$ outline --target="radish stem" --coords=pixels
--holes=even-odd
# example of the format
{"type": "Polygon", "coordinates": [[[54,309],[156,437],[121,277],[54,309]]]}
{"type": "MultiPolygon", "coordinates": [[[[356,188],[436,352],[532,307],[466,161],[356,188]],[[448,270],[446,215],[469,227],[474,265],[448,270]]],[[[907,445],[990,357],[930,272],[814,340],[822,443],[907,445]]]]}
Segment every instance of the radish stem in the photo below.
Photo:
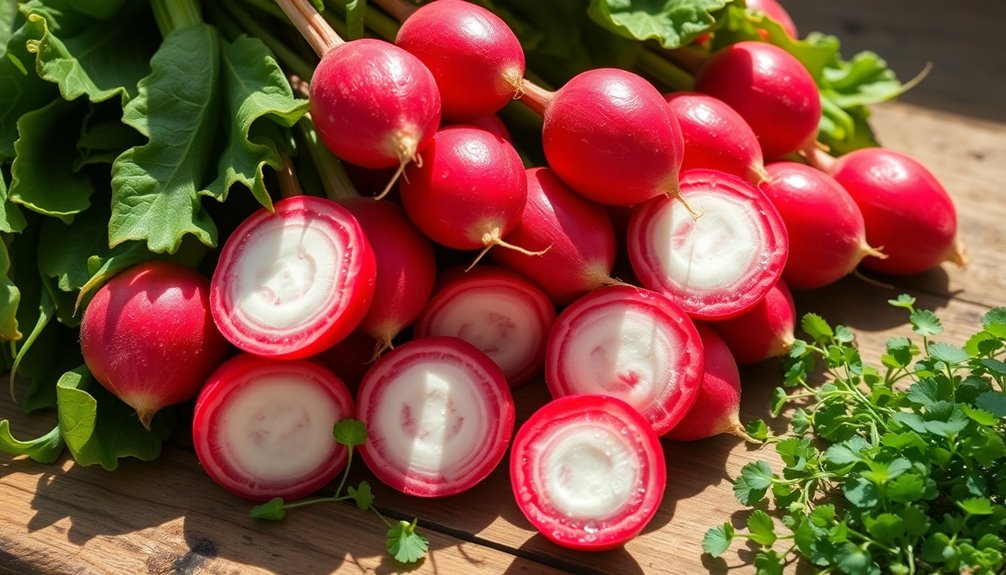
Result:
{"type": "Polygon", "coordinates": [[[320,58],[336,47],[345,43],[335,32],[332,28],[307,0],[276,0],[276,2],[320,58]]]}
{"type": "Polygon", "coordinates": [[[520,83],[520,87],[515,98],[527,106],[541,116],[544,116],[548,107],[554,99],[555,92],[549,91],[543,88],[524,77],[520,83]]]}

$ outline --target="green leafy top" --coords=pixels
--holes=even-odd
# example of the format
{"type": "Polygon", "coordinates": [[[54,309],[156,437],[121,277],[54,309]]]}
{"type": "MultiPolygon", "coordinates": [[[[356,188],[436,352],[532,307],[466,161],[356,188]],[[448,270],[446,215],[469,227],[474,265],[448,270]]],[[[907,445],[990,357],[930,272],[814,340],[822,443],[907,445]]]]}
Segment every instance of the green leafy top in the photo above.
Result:
{"type": "Polygon", "coordinates": [[[588,13],[592,19],[606,29],[625,37],[641,40],[656,40],[662,47],[670,49],[686,45],[705,32],[716,22],[716,12],[723,9],[732,0],[592,0],[588,8],[588,13]]]}

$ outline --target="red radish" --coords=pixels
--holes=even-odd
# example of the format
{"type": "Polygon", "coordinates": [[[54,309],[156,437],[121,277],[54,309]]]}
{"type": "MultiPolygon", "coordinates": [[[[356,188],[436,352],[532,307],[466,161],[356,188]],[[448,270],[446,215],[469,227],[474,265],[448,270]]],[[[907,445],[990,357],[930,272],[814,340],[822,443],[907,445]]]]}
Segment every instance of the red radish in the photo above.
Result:
{"type": "Polygon", "coordinates": [[[366,235],[375,254],[377,266],[375,290],[369,310],[358,327],[378,341],[377,353],[391,347],[393,339],[419,316],[432,294],[436,278],[436,262],[433,247],[429,240],[416,229],[399,206],[389,202],[360,198],[343,202],[343,206],[355,217],[366,235]]]}
{"type": "Polygon", "coordinates": [[[376,263],[372,248],[355,218],[338,203],[319,197],[295,196],[275,202],[273,213],[261,208],[237,227],[223,246],[211,283],[210,300],[213,318],[222,334],[240,349],[259,355],[285,359],[308,357],[335,344],[355,329],[368,311],[375,287],[376,263]]]}
{"type": "Polygon", "coordinates": [[[464,250],[481,249],[483,254],[494,245],[520,249],[502,240],[519,222],[526,200],[527,185],[520,157],[510,143],[484,130],[469,126],[459,125],[445,127],[437,132],[432,143],[422,154],[422,162],[409,167],[400,188],[404,208],[416,227],[434,241],[447,247],[464,250]]]}
{"type": "Polygon", "coordinates": [[[881,148],[867,148],[854,151],[837,159],[827,171],[847,190],[861,210],[866,226],[866,238],[870,245],[879,246],[888,257],[884,260],[869,256],[863,260],[863,265],[872,270],[891,275],[907,275],[919,273],[937,267],[942,261],[951,261],[962,266],[965,262],[962,247],[956,242],[957,222],[956,211],[952,200],[935,176],[916,160],[898,152],[881,148]]]}
{"type": "Polygon", "coordinates": [[[485,130],[508,142],[512,142],[511,135],[505,123],[496,114],[490,114],[466,121],[465,124],[485,130]]]}
{"type": "Polygon", "coordinates": [[[643,286],[667,295],[695,319],[710,321],[734,317],[753,307],[779,279],[787,258],[788,240],[783,220],[766,196],[744,180],[729,174],[713,170],[692,170],[683,174],[680,193],[703,215],[696,220],[666,198],[658,198],[636,207],[630,219],[627,248],[632,266],[643,286]]]}
{"type": "Polygon", "coordinates": [[[527,276],[546,292],[555,305],[566,305],[587,291],[616,282],[611,277],[617,250],[615,233],[611,219],[603,208],[581,197],[571,190],[548,168],[531,168],[526,171],[527,185],[527,201],[519,224],[505,237],[508,242],[538,250],[548,250],[539,255],[528,255],[512,250],[494,250],[491,254],[492,261],[527,276]]]}
{"type": "Polygon", "coordinates": [[[525,71],[525,58],[520,42],[503,20],[485,8],[462,0],[439,0],[422,6],[404,20],[395,40],[397,45],[414,55],[427,66],[436,80],[440,93],[444,119],[454,122],[471,120],[478,117],[493,114],[514,98],[518,91],[525,71]]]}
{"type": "Polygon", "coordinates": [[[760,185],[760,189],[768,196],[783,218],[790,241],[790,251],[782,276],[793,289],[811,289],[825,286],[851,273],[863,258],[868,256],[885,257],[881,252],[867,244],[863,216],[855,201],[841,185],[827,174],[809,166],[793,162],[781,162],[768,165],[769,179],[760,185]]]}
{"type": "Polygon", "coordinates": [[[502,370],[511,389],[523,385],[540,372],[544,363],[545,341],[557,314],[548,297],[530,281],[511,271],[480,264],[466,273],[457,273],[441,284],[414,326],[414,336],[418,338],[433,336],[452,336],[460,338],[474,345],[489,356],[502,370]]]}
{"type": "Polygon", "coordinates": [[[733,44],[714,53],[696,75],[696,90],[716,97],[734,109],[745,119],[759,139],[764,156],[769,159],[780,158],[814,143],[821,114],[820,96],[813,78],[800,61],[781,48],[765,42],[745,41],[733,44]]]}
{"type": "Polygon", "coordinates": [[[515,416],[514,404],[503,373],[490,358],[469,343],[455,337],[431,337],[411,340],[381,357],[366,375],[358,393],[357,412],[368,430],[369,440],[360,447],[360,453],[371,472],[384,483],[407,494],[426,497],[448,496],[465,491],[480,482],[496,467],[505,453],[513,431],[515,416]]]}
{"type": "Polygon", "coordinates": [[[693,323],[681,308],[659,293],[630,286],[612,286],[593,291],[572,303],[558,317],[549,338],[546,353],[546,381],[553,398],[579,394],[605,394],[624,400],[643,415],[658,435],[665,433],[676,425],[693,404],[702,375],[702,344],[693,323]]]}
{"type": "Polygon", "coordinates": [[[663,97],[655,87],[640,76],[621,69],[601,68],[583,72],[570,80],[556,92],[548,92],[526,81],[521,100],[544,116],[543,147],[549,165],[562,180],[578,193],[598,203],[616,205],[634,205],[655,197],[677,195],[679,173],[682,161],[684,143],[679,125],[663,97]]]}
{"type": "Polygon", "coordinates": [[[746,439],[747,434],[739,420],[739,414],[741,394],[741,383],[738,365],[726,343],[708,326],[699,324],[697,328],[702,340],[704,351],[704,375],[694,404],[685,417],[663,437],[678,441],[696,441],[724,433],[732,434],[746,439]]]}
{"type": "Polygon", "coordinates": [[[241,353],[220,366],[212,375],[199,395],[193,417],[193,444],[200,463],[213,480],[223,487],[242,497],[257,501],[264,501],[274,497],[297,499],[317,491],[336,477],[347,462],[347,449],[335,442],[332,430],[337,420],[353,416],[352,397],[342,381],[320,364],[310,360],[280,361],[241,353]]]}
{"type": "Polygon", "coordinates": [[[798,34],[797,29],[791,17],[781,4],[776,0],[746,0],[746,7],[751,10],[758,11],[778,23],[789,36],[793,38],[798,38],[798,34]]]}
{"type": "Polygon", "coordinates": [[[174,263],[152,261],[131,267],[119,273],[99,289],[85,309],[80,326],[80,346],[86,366],[98,382],[137,412],[140,422],[148,429],[155,413],[165,406],[176,404],[195,397],[208,376],[226,356],[230,348],[214,324],[210,311],[208,279],[193,270],[174,263]]]}
{"type": "Polygon", "coordinates": [[[698,168],[710,168],[730,173],[756,184],[766,178],[764,161],[757,137],[744,119],[728,105],[715,97],[695,92],[674,92],[666,97],[672,111],[678,119],[684,138],[685,148],[682,171],[698,168]]]}
{"type": "Polygon", "coordinates": [[[356,330],[333,346],[311,357],[320,362],[342,380],[351,393],[355,395],[360,383],[374,360],[374,350],[379,347],[378,342],[371,336],[359,330],[356,330]]]}
{"type": "Polygon", "coordinates": [[[657,435],[644,419],[630,406],[617,398],[601,395],[577,395],[556,399],[536,411],[519,429],[514,439],[510,461],[510,478],[515,499],[523,514],[543,536],[561,546],[584,551],[600,551],[619,547],[640,533],[659,508],[666,486],[666,473],[664,455],[657,435]]]}
{"type": "Polygon", "coordinates": [[[707,325],[720,336],[732,353],[738,365],[749,365],[787,353],[795,338],[796,308],[790,291],[784,280],[780,280],[756,305],[742,315],[723,321],[712,322],[707,325]]]}

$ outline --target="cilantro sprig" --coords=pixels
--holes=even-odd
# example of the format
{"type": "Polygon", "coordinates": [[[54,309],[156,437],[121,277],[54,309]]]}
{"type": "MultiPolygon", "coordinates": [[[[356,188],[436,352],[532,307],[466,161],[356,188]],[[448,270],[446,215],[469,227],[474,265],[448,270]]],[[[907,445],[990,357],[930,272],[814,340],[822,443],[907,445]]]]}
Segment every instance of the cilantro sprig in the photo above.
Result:
{"type": "Polygon", "coordinates": [[[366,428],[361,421],[351,418],[343,418],[334,425],[333,434],[336,442],[347,447],[348,453],[346,466],[334,494],[330,496],[307,499],[287,503],[283,498],[277,497],[254,507],[249,514],[252,518],[275,521],[279,521],[285,518],[287,510],[322,503],[353,501],[360,510],[371,511],[380,519],[387,529],[386,546],[388,553],[398,561],[404,563],[414,563],[424,558],[428,552],[429,544],[428,540],[417,528],[417,520],[391,522],[374,505],[374,496],[368,482],[362,481],[356,486],[346,486],[347,479],[352,462],[355,448],[367,440],[366,428]]]}
{"type": "Polygon", "coordinates": [[[831,325],[814,313],[804,316],[800,325],[809,338],[796,341],[785,363],[784,384],[773,393],[773,416],[789,408],[789,432],[774,437],[763,420],[748,423],[748,433],[774,447],[784,465],[780,473],[762,460],[745,465],[733,485],[739,502],[757,508],[749,514],[745,529],[737,529],[729,522],[706,531],[702,549],[716,558],[726,552],[735,540],[742,539],[755,549],[754,565],[758,573],[780,573],[784,565],[798,560],[822,573],[867,574],[962,573],[993,574],[1006,572],[1006,380],[1006,307],[986,312],[981,327],[962,347],[934,340],[944,332],[941,322],[934,312],[915,308],[915,299],[904,294],[888,303],[906,309],[916,341],[903,336],[889,339],[877,365],[863,362],[850,329],[831,325]],[[824,383],[813,383],[822,371],[824,383]]]}

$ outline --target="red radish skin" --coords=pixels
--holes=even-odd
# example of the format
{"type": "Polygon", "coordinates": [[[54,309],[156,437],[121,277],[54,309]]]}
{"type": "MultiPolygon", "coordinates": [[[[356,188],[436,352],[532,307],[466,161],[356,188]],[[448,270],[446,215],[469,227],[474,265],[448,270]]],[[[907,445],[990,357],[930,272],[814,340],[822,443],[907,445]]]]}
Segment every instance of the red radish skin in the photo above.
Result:
{"type": "Polygon", "coordinates": [[[587,292],[602,286],[617,283],[611,277],[617,251],[615,231],[611,219],[602,207],[580,196],[567,187],[551,169],[538,167],[526,170],[527,200],[519,223],[505,238],[508,242],[534,250],[546,250],[539,255],[528,255],[512,250],[493,250],[489,256],[495,263],[518,272],[529,278],[546,292],[555,305],[565,305],[587,292]]]}
{"type": "Polygon", "coordinates": [[[746,0],[746,7],[751,10],[759,11],[780,25],[783,29],[790,37],[795,38],[799,37],[797,29],[790,15],[777,0],[746,0]]]}
{"type": "Polygon", "coordinates": [[[335,345],[317,354],[311,358],[321,363],[340,378],[354,397],[360,383],[374,361],[374,350],[379,348],[378,342],[371,336],[357,329],[335,345]]]}
{"type": "Polygon", "coordinates": [[[261,208],[238,226],[223,246],[211,283],[210,301],[213,318],[222,334],[237,347],[250,353],[282,359],[306,358],[335,344],[355,329],[367,313],[375,290],[376,263],[374,253],[363,231],[352,214],[338,203],[319,197],[295,196],[276,202],[273,213],[261,208]]]}
{"type": "Polygon", "coordinates": [[[685,417],[663,437],[677,441],[695,441],[726,433],[746,438],[747,434],[739,419],[739,414],[741,395],[741,381],[738,365],[726,343],[708,326],[700,324],[696,326],[701,337],[704,351],[704,375],[697,394],[697,399],[685,417]]]}
{"type": "Polygon", "coordinates": [[[835,160],[829,169],[830,174],[847,190],[861,210],[865,222],[867,242],[883,250],[887,258],[866,257],[862,263],[866,268],[889,275],[899,276],[917,274],[939,266],[944,260],[964,265],[965,261],[962,248],[956,241],[957,229],[956,209],[952,200],[935,176],[919,162],[904,154],[883,148],[866,148],[851,152],[835,160]]]}
{"type": "Polygon", "coordinates": [[[354,415],[352,397],[343,382],[319,363],[310,360],[280,361],[241,353],[227,361],[214,372],[199,395],[193,415],[193,444],[200,464],[215,482],[239,496],[255,501],[265,501],[277,496],[288,500],[301,498],[322,488],[336,477],[347,462],[347,449],[335,442],[331,431],[338,420],[354,415]]]}
{"type": "Polygon", "coordinates": [[[578,193],[601,204],[634,205],[659,196],[676,196],[678,188],[678,177],[682,162],[684,143],[679,125],[660,92],[642,77],[621,69],[601,68],[587,71],[576,76],[554,93],[545,91],[525,81],[524,102],[543,115],[543,147],[548,164],[563,181],[578,193]]]}
{"type": "Polygon", "coordinates": [[[561,546],[583,551],[601,551],[620,547],[640,533],[659,508],[666,486],[666,473],[664,455],[658,436],[648,424],[631,406],[614,397],[599,395],[576,395],[557,399],[540,408],[519,429],[514,439],[510,460],[511,485],[517,505],[528,520],[544,537],[561,546]]]}
{"type": "Polygon", "coordinates": [[[442,497],[466,491],[487,477],[501,460],[510,442],[515,420],[514,404],[503,373],[490,358],[469,343],[455,337],[432,337],[412,340],[383,355],[369,371],[358,392],[358,417],[366,426],[370,439],[359,447],[361,456],[372,473],[383,483],[406,494],[424,497],[442,497]]]}
{"type": "Polygon", "coordinates": [[[746,41],[733,44],[714,53],[696,74],[696,90],[718,98],[738,112],[747,122],[757,136],[766,159],[778,159],[814,143],[821,114],[821,104],[819,92],[811,75],[795,57],[779,47],[761,41],[746,41]]]}
{"type": "Polygon", "coordinates": [[[612,286],[593,291],[575,301],[559,315],[549,336],[546,354],[546,381],[553,398],[582,394],[603,394],[619,398],[640,412],[658,435],[665,433],[676,425],[692,406],[702,375],[702,344],[693,323],[681,308],[659,293],[630,286],[612,286]]]}
{"type": "Polygon", "coordinates": [[[375,255],[377,267],[374,294],[367,314],[358,328],[378,341],[377,354],[389,348],[400,332],[413,323],[426,306],[433,292],[437,274],[436,260],[431,242],[413,226],[401,207],[391,202],[360,198],[343,202],[343,206],[355,217],[366,235],[375,255]]]}
{"type": "Polygon", "coordinates": [[[718,334],[730,349],[737,364],[741,366],[755,364],[770,358],[784,355],[788,352],[795,338],[796,310],[792,295],[784,280],[780,280],[764,297],[760,302],[742,315],[723,321],[711,322],[707,325],[718,334]]]}
{"type": "Polygon", "coordinates": [[[814,289],[830,284],[853,272],[861,260],[866,256],[885,257],[883,253],[867,244],[863,215],[850,194],[833,178],[821,171],[806,165],[793,162],[780,162],[768,165],[769,179],[760,185],[760,189],[768,196],[783,218],[790,241],[790,249],[783,276],[789,286],[795,289],[814,289]]]}
{"type": "Polygon", "coordinates": [[[676,92],[666,96],[670,108],[677,118],[683,134],[685,147],[682,171],[699,168],[710,168],[730,173],[756,184],[767,178],[761,149],[757,137],[744,119],[728,105],[715,97],[695,92],[676,92]]]}
{"type": "Polygon", "coordinates": [[[117,274],[96,292],[83,313],[80,329],[80,346],[86,366],[99,383],[136,411],[141,423],[149,429],[152,418],[163,407],[183,402],[196,396],[207,377],[225,357],[231,347],[217,329],[210,314],[209,280],[194,270],[174,263],[153,261],[131,267],[117,274]]]}
{"type": "Polygon", "coordinates": [[[717,321],[740,315],[755,305],[779,280],[787,258],[788,239],[782,218],[765,195],[746,181],[725,172],[695,169],[685,173],[681,182],[681,194],[703,215],[696,220],[687,211],[665,198],[658,198],[636,207],[630,219],[627,246],[631,265],[643,287],[666,294],[695,320],[717,321]]]}
{"type": "Polygon", "coordinates": [[[399,30],[395,41],[398,46],[413,54],[429,68],[439,88],[444,119],[451,122],[463,122],[497,112],[516,96],[525,71],[525,58],[520,42],[503,20],[481,6],[461,0],[439,0],[422,6],[406,19],[399,30]]]}
{"type": "Polygon", "coordinates": [[[493,134],[502,139],[512,143],[511,135],[505,123],[496,114],[490,114],[466,121],[464,124],[485,130],[493,134]]]}
{"type": "Polygon", "coordinates": [[[456,273],[440,285],[414,326],[414,337],[419,338],[434,336],[454,336],[469,342],[485,353],[501,368],[511,389],[520,387],[540,373],[544,364],[545,342],[556,316],[555,309],[546,295],[530,281],[511,271],[486,265],[478,265],[466,273],[456,273]]]}

